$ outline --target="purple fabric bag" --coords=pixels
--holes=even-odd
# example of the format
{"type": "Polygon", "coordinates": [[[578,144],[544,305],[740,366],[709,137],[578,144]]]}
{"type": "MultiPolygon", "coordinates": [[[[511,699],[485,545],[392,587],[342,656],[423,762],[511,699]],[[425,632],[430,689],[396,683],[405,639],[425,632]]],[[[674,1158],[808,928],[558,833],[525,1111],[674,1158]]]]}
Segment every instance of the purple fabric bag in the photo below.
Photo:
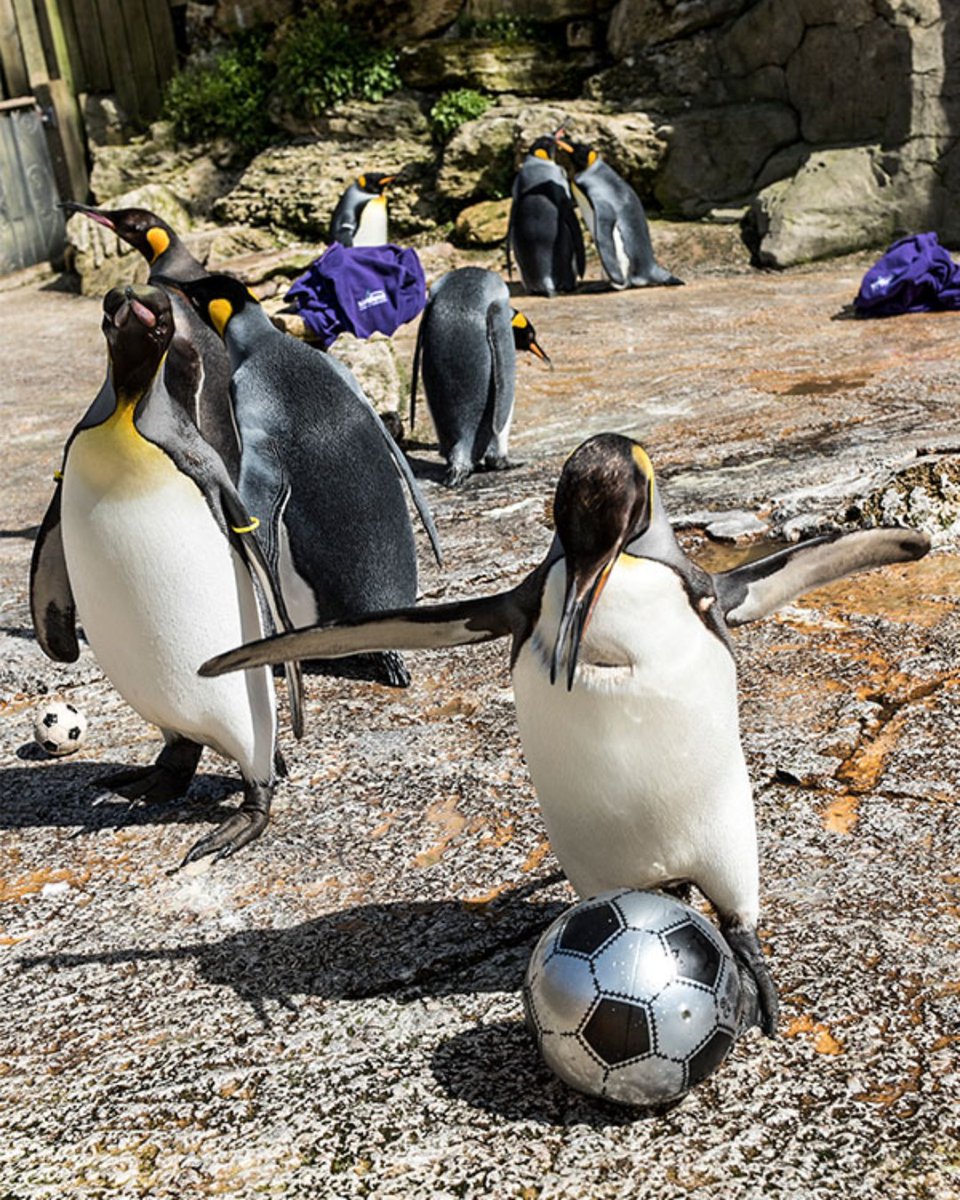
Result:
{"type": "Polygon", "coordinates": [[[892,244],[883,256],[866,272],[854,302],[855,311],[859,316],[881,317],[913,312],[960,308],[960,266],[940,244],[936,233],[929,232],[903,238],[892,244]]]}
{"type": "Polygon", "coordinates": [[[364,340],[377,331],[390,335],[401,325],[415,318],[426,303],[426,284],[422,266],[414,250],[390,244],[368,247],[347,247],[334,242],[291,286],[285,296],[285,300],[295,300],[307,326],[325,349],[345,330],[364,340]]]}

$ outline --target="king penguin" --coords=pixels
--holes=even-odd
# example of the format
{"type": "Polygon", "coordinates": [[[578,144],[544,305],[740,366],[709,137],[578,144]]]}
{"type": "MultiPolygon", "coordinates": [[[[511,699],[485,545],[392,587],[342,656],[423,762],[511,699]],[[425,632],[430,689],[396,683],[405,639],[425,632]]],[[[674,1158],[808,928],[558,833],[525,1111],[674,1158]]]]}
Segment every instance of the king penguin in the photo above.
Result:
{"type": "Polygon", "coordinates": [[[811,540],[713,576],[688,559],[675,540],[647,455],[636,442],[617,434],[600,434],[581,444],[564,466],[554,498],[555,538],[543,562],[514,589],[493,596],[384,614],[376,620],[284,634],[220,655],[201,669],[210,674],[319,654],[337,654],[378,647],[433,648],[512,637],[513,682],[521,741],[553,850],[573,886],[585,898],[614,887],[663,888],[693,883],[713,903],[740,970],[746,1002],[742,1021],[774,1034],[778,998],[758,941],[759,875],[753,800],[739,733],[736,671],[727,628],[762,617],[804,591],[865,568],[921,558],[930,547],[926,535],[908,529],[879,529],[811,540]]]}
{"type": "Polygon", "coordinates": [[[433,285],[418,331],[412,377],[410,414],[411,428],[415,422],[417,377],[421,366],[428,406],[438,436],[440,451],[449,465],[443,484],[456,488],[481,463],[490,471],[509,468],[508,442],[514,407],[516,349],[526,349],[549,364],[549,358],[538,343],[531,321],[510,306],[508,287],[497,273],[477,267],[463,267],[445,274],[433,285]]]}
{"type": "Polygon", "coordinates": [[[345,246],[372,246],[386,244],[388,240],[387,185],[396,180],[396,175],[376,172],[362,174],[349,186],[340,197],[331,220],[330,239],[345,246]]]}
{"type": "Polygon", "coordinates": [[[187,300],[178,290],[177,283],[206,277],[206,269],[189,251],[170,225],[151,211],[139,208],[104,210],[69,201],[62,206],[70,213],[81,213],[108,229],[143,255],[150,266],[149,282],[156,283],[162,277],[173,307],[175,331],[165,364],[166,384],[171,397],[182,406],[204,436],[223,458],[231,478],[236,481],[239,471],[239,445],[229,401],[230,365],[222,340],[200,320],[187,300]]]}
{"type": "MultiPolygon", "coordinates": [[[[276,707],[271,672],[258,668],[234,678],[228,686],[210,686],[196,672],[214,648],[263,632],[254,578],[280,627],[289,628],[278,589],[253,533],[254,525],[221,461],[169,394],[162,367],[173,336],[174,320],[169,297],[158,288],[126,286],[105,296],[103,328],[109,348],[108,382],[68,439],[57,487],[37,539],[31,567],[31,606],[36,633],[43,651],[58,661],[74,661],[79,653],[75,623],[78,616],[101,668],[128,703],[147,721],[160,727],[166,745],[152,767],[134,769],[101,782],[128,797],[160,802],[185,793],[205,745],[236,761],[243,779],[243,801],[238,810],[188,852],[185,863],[206,855],[229,856],[258,836],[267,824],[278,764],[276,707]]],[[[295,732],[300,733],[300,684],[298,672],[288,675],[295,732]]]]}
{"type": "MultiPolygon", "coordinates": [[[[293,624],[299,626],[375,612],[414,602],[417,594],[417,563],[414,536],[403,489],[406,481],[440,562],[439,542],[432,518],[406,460],[352,374],[339,361],[278,330],[258,302],[239,281],[228,276],[212,275],[182,286],[199,313],[224,338],[232,366],[231,395],[242,447],[239,491],[247,508],[261,520],[259,537],[268,561],[277,575],[293,624]]],[[[407,686],[410,677],[399,654],[390,651],[351,665],[358,672],[394,686],[407,686]]]]}
{"type": "Polygon", "coordinates": [[[507,261],[509,270],[511,251],[516,260],[526,293],[552,296],[557,293],[574,291],[586,268],[583,237],[565,172],[554,160],[557,147],[553,137],[542,137],[533,143],[514,180],[507,236],[507,261]]]}
{"type": "Polygon", "coordinates": [[[603,269],[613,287],[617,289],[663,285],[681,285],[682,281],[656,263],[647,220],[642,204],[635,190],[608,165],[591,146],[581,143],[567,143],[557,134],[557,145],[570,156],[573,195],[595,243],[603,269]]]}

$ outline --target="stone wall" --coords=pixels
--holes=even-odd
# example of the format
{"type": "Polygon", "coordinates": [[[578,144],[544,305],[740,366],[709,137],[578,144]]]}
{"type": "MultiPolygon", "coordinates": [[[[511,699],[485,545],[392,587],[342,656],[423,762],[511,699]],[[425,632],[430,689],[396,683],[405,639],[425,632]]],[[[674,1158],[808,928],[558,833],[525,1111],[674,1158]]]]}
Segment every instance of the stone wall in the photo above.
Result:
{"type": "MultiPolygon", "coordinates": [[[[602,153],[631,179],[649,207],[671,216],[730,219],[743,213],[745,239],[760,264],[779,266],[885,243],[899,232],[935,228],[948,245],[960,245],[960,0],[535,0],[343,0],[338,9],[359,28],[399,47],[399,68],[409,91],[386,106],[389,129],[378,135],[376,115],[361,108],[353,130],[342,112],[302,128],[295,114],[281,114],[280,126],[300,144],[269,149],[213,207],[213,214],[321,237],[335,196],[349,174],[384,162],[404,172],[394,204],[396,235],[409,238],[443,231],[469,204],[503,197],[526,140],[563,122],[580,138],[595,139],[602,153]],[[488,114],[462,127],[442,146],[432,143],[425,117],[438,94],[463,86],[486,90],[495,100],[488,114]],[[286,184],[297,178],[297,196],[286,184]]],[[[281,24],[310,0],[190,0],[194,36],[208,41],[264,20],[281,24]]]]}

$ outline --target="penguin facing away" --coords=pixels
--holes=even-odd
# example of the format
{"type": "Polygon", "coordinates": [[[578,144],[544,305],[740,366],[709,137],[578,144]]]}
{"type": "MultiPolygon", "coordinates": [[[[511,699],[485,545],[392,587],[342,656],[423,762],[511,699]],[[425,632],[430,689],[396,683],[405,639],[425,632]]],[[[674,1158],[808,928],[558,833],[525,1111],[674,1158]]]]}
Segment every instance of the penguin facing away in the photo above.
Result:
{"type": "Polygon", "coordinates": [[[382,245],[388,242],[387,186],[396,179],[396,174],[387,174],[379,172],[369,172],[362,175],[349,186],[340,197],[331,220],[330,239],[348,247],[382,245]]]}
{"type": "Polygon", "coordinates": [[[412,377],[410,413],[411,428],[415,422],[417,379],[421,365],[428,406],[448,468],[443,483],[455,488],[480,464],[491,470],[509,468],[508,442],[514,407],[516,349],[526,349],[550,364],[527,317],[510,307],[508,288],[498,273],[476,267],[465,267],[446,273],[432,287],[418,330],[412,377]]]}
{"type": "Polygon", "coordinates": [[[108,229],[141,253],[150,265],[149,281],[154,284],[162,277],[173,307],[175,326],[174,337],[165,362],[166,385],[173,399],[182,406],[204,436],[223,458],[231,478],[236,481],[239,471],[239,446],[229,402],[230,365],[223,343],[209,327],[199,319],[192,306],[177,289],[177,282],[204,278],[208,272],[191,253],[168,223],[151,211],[139,208],[104,210],[68,201],[61,206],[70,213],[81,213],[108,229]]]}
{"type": "MultiPolygon", "coordinates": [[[[254,525],[220,459],[169,395],[162,366],[174,334],[174,320],[169,296],[157,287],[129,287],[113,289],[104,300],[103,330],[108,344],[110,380],[68,439],[58,483],[35,546],[31,568],[31,607],[38,641],[48,656],[63,662],[78,658],[77,616],[103,672],[135,711],[161,729],[166,744],[153,766],[131,770],[101,781],[126,797],[162,803],[186,792],[205,745],[236,761],[244,781],[240,809],[190,849],[183,863],[208,855],[228,857],[258,836],[267,824],[278,762],[275,700],[271,672],[260,668],[236,677],[228,687],[208,687],[196,670],[214,647],[263,632],[255,581],[280,628],[290,628],[276,584],[253,533],[254,525]]],[[[295,733],[302,732],[299,671],[288,676],[295,733]]]]}
{"type": "Polygon", "coordinates": [[[602,159],[595,149],[583,143],[567,143],[557,134],[557,146],[570,155],[573,195],[596,245],[603,269],[614,288],[680,285],[684,282],[656,264],[647,220],[642,204],[635,190],[602,159]]]}
{"type": "Polygon", "coordinates": [[[739,734],[736,673],[727,627],[758,619],[807,590],[862,569],[921,558],[930,547],[926,535],[909,529],[880,529],[816,538],[723,573],[711,575],[688,559],[674,538],[647,456],[638,444],[620,435],[601,434],[580,445],[563,468],[554,503],[556,535],[544,561],[514,589],[497,595],[388,613],[369,620],[279,635],[216,657],[201,669],[207,675],[319,653],[331,655],[384,646],[412,649],[446,647],[511,636],[513,680],[521,741],[554,852],[576,890],[584,897],[615,887],[660,888],[693,883],[713,903],[739,966],[746,1000],[741,1022],[774,1034],[778,1000],[756,933],[759,911],[758,863],[753,801],[739,734]]]}
{"type": "MultiPolygon", "coordinates": [[[[406,460],[351,373],[339,361],[278,330],[256,300],[239,281],[228,276],[212,275],[182,286],[199,313],[225,340],[233,369],[231,392],[242,448],[238,489],[248,510],[261,521],[258,537],[276,576],[295,627],[413,604],[417,594],[417,559],[413,532],[404,494],[405,481],[440,560],[439,543],[431,515],[406,460]]],[[[407,686],[410,677],[398,653],[387,651],[353,664],[354,671],[395,686],[407,686]]]]}
{"type": "Polygon", "coordinates": [[[511,251],[518,265],[525,290],[529,293],[552,296],[559,292],[573,292],[586,269],[583,237],[565,173],[555,161],[556,145],[554,137],[543,137],[534,142],[514,180],[507,236],[507,264],[510,269],[511,251]]]}

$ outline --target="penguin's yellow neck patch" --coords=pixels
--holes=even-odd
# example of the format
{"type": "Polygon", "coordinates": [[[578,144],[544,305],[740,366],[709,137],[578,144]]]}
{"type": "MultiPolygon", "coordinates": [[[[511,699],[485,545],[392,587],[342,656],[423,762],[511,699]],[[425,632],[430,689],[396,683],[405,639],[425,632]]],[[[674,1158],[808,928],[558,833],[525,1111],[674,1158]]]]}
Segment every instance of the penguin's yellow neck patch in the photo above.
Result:
{"type": "Polygon", "coordinates": [[[80,431],[74,440],[68,456],[68,473],[77,472],[86,484],[104,493],[131,493],[141,492],[155,486],[159,474],[167,474],[171,468],[176,470],[172,462],[158,446],[144,438],[134,423],[134,414],[140,396],[120,393],[115,410],[107,420],[96,426],[80,431]]]}
{"type": "Polygon", "coordinates": [[[233,306],[228,299],[218,298],[208,302],[208,312],[218,334],[222,337],[228,323],[234,312],[233,306]]]}
{"type": "Polygon", "coordinates": [[[171,240],[168,234],[161,227],[154,226],[149,229],[146,234],[146,238],[153,251],[153,257],[151,262],[155,262],[170,246],[171,240]]]}

